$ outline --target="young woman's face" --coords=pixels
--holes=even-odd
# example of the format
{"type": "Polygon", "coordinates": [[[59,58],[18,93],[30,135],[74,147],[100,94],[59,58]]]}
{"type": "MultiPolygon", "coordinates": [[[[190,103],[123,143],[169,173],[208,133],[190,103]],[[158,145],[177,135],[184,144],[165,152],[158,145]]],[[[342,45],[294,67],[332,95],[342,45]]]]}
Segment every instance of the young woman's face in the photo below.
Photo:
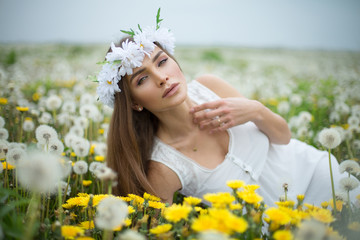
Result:
{"type": "Polygon", "coordinates": [[[129,81],[130,89],[134,104],[140,105],[141,106],[156,114],[156,112],[163,112],[179,105],[186,99],[187,93],[186,79],[185,78],[177,63],[158,47],[155,47],[154,51],[151,53],[150,57],[145,56],[142,66],[134,69],[132,75],[128,76],[127,80],[129,81]]]}

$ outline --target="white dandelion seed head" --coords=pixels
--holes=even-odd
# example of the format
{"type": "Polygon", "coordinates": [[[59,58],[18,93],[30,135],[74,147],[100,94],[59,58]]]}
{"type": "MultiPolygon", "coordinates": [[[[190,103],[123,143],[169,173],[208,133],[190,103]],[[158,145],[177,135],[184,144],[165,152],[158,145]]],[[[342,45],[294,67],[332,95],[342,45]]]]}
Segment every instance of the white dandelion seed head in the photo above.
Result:
{"type": "Polygon", "coordinates": [[[3,140],[7,140],[9,136],[8,130],[4,128],[0,128],[0,139],[3,140]]]}
{"type": "Polygon", "coordinates": [[[96,170],[97,169],[102,167],[106,165],[105,164],[95,161],[94,161],[90,163],[89,167],[89,171],[94,174],[94,173],[96,170]]]}
{"type": "Polygon", "coordinates": [[[89,121],[86,117],[80,116],[81,117],[76,117],[74,120],[74,125],[77,126],[82,127],[80,128],[86,129],[89,125],[89,121]]]}
{"type": "Polygon", "coordinates": [[[311,122],[313,117],[314,116],[310,115],[312,114],[306,111],[301,111],[298,116],[299,116],[298,122],[299,120],[300,124],[305,125],[311,122]]]}
{"type": "Polygon", "coordinates": [[[63,104],[61,109],[63,113],[64,112],[72,114],[76,112],[76,109],[77,105],[75,101],[69,100],[65,100],[63,104]]]}
{"type": "Polygon", "coordinates": [[[107,152],[107,144],[103,142],[97,142],[96,141],[94,150],[96,154],[96,155],[105,156],[106,156],[107,152]]]}
{"type": "Polygon", "coordinates": [[[350,112],[350,107],[344,102],[336,102],[335,105],[335,111],[339,113],[340,115],[345,116],[343,115],[348,115],[350,112]]]}
{"type": "Polygon", "coordinates": [[[93,172],[98,179],[105,181],[112,181],[113,183],[117,183],[117,176],[116,172],[112,169],[108,167],[104,164],[99,166],[93,171],[93,172]]]}
{"type": "Polygon", "coordinates": [[[324,108],[329,106],[330,104],[329,100],[326,98],[323,97],[318,100],[318,105],[320,108],[324,108]]]}
{"type": "Polygon", "coordinates": [[[339,165],[339,171],[340,173],[344,173],[345,171],[351,174],[357,174],[360,170],[360,166],[356,161],[352,160],[343,160],[339,165]]]}
{"type": "Polygon", "coordinates": [[[7,151],[8,153],[8,148],[9,142],[5,140],[0,139],[0,159],[5,158],[7,151]]]}
{"type": "Polygon", "coordinates": [[[62,103],[62,99],[58,96],[56,95],[53,95],[49,96],[46,100],[46,107],[48,110],[53,111],[59,109],[62,103]]]}
{"type": "Polygon", "coordinates": [[[59,159],[60,165],[61,170],[62,178],[66,178],[67,177],[71,174],[73,166],[72,168],[72,161],[71,161],[67,159],[62,157],[62,158],[59,159]]]}
{"type": "Polygon", "coordinates": [[[351,126],[359,126],[360,122],[360,120],[358,116],[352,115],[348,118],[347,123],[351,126]]]}
{"type": "Polygon", "coordinates": [[[64,126],[63,125],[70,127],[73,124],[72,117],[69,113],[65,112],[63,112],[57,115],[57,121],[60,125],[64,126]]]}
{"type": "Polygon", "coordinates": [[[94,121],[92,122],[98,123],[102,122],[104,120],[104,116],[97,108],[97,110],[92,120],[94,121]]]}
{"type": "Polygon", "coordinates": [[[0,118],[0,128],[3,128],[5,125],[5,121],[3,117],[1,115],[0,118]]]}
{"type": "Polygon", "coordinates": [[[128,207],[127,203],[120,199],[112,196],[109,196],[100,201],[99,205],[98,203],[95,219],[95,224],[98,228],[106,230],[112,230],[117,227],[124,223],[124,220],[127,218],[128,214],[128,207]]]}
{"type": "Polygon", "coordinates": [[[38,119],[41,124],[50,124],[53,120],[52,116],[51,114],[47,112],[43,112],[40,117],[39,119],[38,119]]]}
{"type": "Polygon", "coordinates": [[[78,138],[73,142],[72,147],[75,153],[78,157],[84,157],[88,156],[89,152],[91,145],[90,147],[90,142],[86,139],[82,138],[78,138]]]}
{"type": "Polygon", "coordinates": [[[64,149],[64,144],[58,139],[51,139],[48,144],[48,151],[51,153],[53,153],[60,156],[63,153],[64,149]]]}
{"type": "Polygon", "coordinates": [[[326,226],[322,223],[318,221],[312,220],[305,220],[303,221],[302,221],[298,227],[298,228],[295,233],[295,239],[302,240],[317,240],[322,239],[325,237],[326,233],[326,226]]]}
{"type": "Polygon", "coordinates": [[[347,178],[344,178],[340,179],[340,189],[342,189],[344,191],[351,191],[358,187],[359,185],[359,181],[357,179],[353,178],[345,177],[347,178]]]}
{"type": "Polygon", "coordinates": [[[120,234],[117,238],[114,239],[116,240],[146,240],[146,239],[143,235],[136,231],[130,230],[132,229],[128,229],[126,230],[120,234]]]}
{"type": "Polygon", "coordinates": [[[339,133],[336,129],[332,128],[324,128],[319,134],[319,141],[321,145],[328,149],[332,149],[337,147],[341,142],[341,137],[339,133]]]}
{"type": "Polygon", "coordinates": [[[40,111],[37,109],[31,109],[30,111],[31,115],[38,117],[40,116],[40,111]]]}
{"type": "Polygon", "coordinates": [[[98,112],[98,108],[93,104],[87,104],[80,106],[80,107],[79,111],[81,116],[86,118],[89,119],[94,119],[96,115],[98,112]]]}
{"type": "Polygon", "coordinates": [[[49,141],[53,139],[57,139],[58,137],[58,135],[56,131],[53,127],[46,125],[41,125],[37,127],[35,131],[35,136],[38,142],[43,143],[48,143],[49,141]]]}
{"type": "Polygon", "coordinates": [[[110,107],[106,105],[102,105],[102,109],[104,114],[107,116],[111,116],[113,112],[113,108],[110,107]]]}
{"type": "Polygon", "coordinates": [[[331,112],[329,116],[329,120],[331,123],[335,123],[340,121],[340,114],[334,111],[332,112],[331,112]]]}
{"type": "Polygon", "coordinates": [[[19,163],[26,158],[26,151],[21,148],[15,148],[8,150],[8,151],[6,155],[6,161],[10,164],[14,166],[18,166],[19,163]]]}
{"type": "Polygon", "coordinates": [[[30,132],[34,131],[35,127],[35,125],[33,121],[31,120],[26,120],[23,122],[23,126],[22,127],[25,132],[30,132]]]}
{"type": "Polygon", "coordinates": [[[86,174],[88,170],[88,166],[87,162],[83,161],[84,160],[80,160],[76,162],[75,163],[73,167],[73,170],[76,174],[81,175],[86,174]]]}
{"type": "Polygon", "coordinates": [[[79,137],[75,134],[71,132],[70,132],[66,134],[64,138],[64,142],[66,146],[70,148],[71,146],[72,148],[72,143],[76,141],[79,137]]]}
{"type": "Polygon", "coordinates": [[[308,127],[304,126],[300,126],[302,127],[299,127],[296,133],[297,137],[301,138],[310,136],[310,132],[308,127]]]}
{"type": "Polygon", "coordinates": [[[57,189],[55,189],[56,183],[60,181],[62,176],[59,162],[58,157],[54,155],[49,153],[36,151],[28,152],[27,158],[25,159],[17,166],[19,183],[23,186],[31,191],[42,193],[51,193],[57,189]]]}
{"type": "Polygon", "coordinates": [[[83,137],[85,133],[84,128],[80,127],[82,126],[75,125],[73,126],[69,129],[69,134],[75,135],[75,136],[79,137],[83,137]]]}
{"type": "Polygon", "coordinates": [[[353,134],[351,130],[347,129],[343,131],[343,140],[351,140],[353,138],[353,134]]]}
{"type": "MultiPolygon", "coordinates": [[[[71,192],[71,188],[70,184],[66,184],[68,183],[64,181],[58,181],[60,182],[56,183],[55,187],[57,190],[60,186],[60,188],[62,195],[65,195],[65,191],[66,191],[66,195],[69,196],[70,196],[71,192]]],[[[56,191],[52,192],[56,195],[58,195],[58,191],[56,191]]]]}
{"type": "Polygon", "coordinates": [[[302,96],[298,94],[292,94],[290,97],[290,103],[295,106],[299,106],[301,105],[303,100],[302,101],[302,96]]]}
{"type": "Polygon", "coordinates": [[[278,104],[277,109],[277,111],[281,114],[283,115],[288,113],[290,110],[290,105],[288,101],[282,101],[278,104]]]}
{"type": "Polygon", "coordinates": [[[24,150],[28,149],[27,148],[26,144],[22,143],[15,142],[12,142],[8,143],[8,150],[10,150],[16,148],[20,148],[24,150]]]}
{"type": "Polygon", "coordinates": [[[360,140],[356,139],[355,139],[352,144],[353,148],[358,151],[359,149],[360,151],[360,140]]]}
{"type": "Polygon", "coordinates": [[[93,104],[95,102],[96,98],[94,97],[95,96],[89,93],[84,93],[86,94],[82,94],[80,100],[80,106],[87,104],[93,104]]]}

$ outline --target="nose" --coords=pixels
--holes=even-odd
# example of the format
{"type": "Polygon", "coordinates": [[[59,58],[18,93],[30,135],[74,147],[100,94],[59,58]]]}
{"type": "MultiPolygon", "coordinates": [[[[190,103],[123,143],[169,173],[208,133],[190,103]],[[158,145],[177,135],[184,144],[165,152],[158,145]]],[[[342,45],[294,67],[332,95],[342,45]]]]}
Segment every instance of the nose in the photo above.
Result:
{"type": "Polygon", "coordinates": [[[156,75],[157,75],[156,77],[157,81],[157,85],[160,87],[164,86],[169,79],[168,75],[164,73],[159,71],[156,75]]]}

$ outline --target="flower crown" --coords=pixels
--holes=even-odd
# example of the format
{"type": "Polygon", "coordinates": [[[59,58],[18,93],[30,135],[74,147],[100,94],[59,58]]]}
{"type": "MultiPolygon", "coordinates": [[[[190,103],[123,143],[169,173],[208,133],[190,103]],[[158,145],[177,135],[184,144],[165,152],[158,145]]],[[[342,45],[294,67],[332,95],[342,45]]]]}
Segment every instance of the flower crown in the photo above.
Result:
{"type": "Polygon", "coordinates": [[[125,31],[121,30],[121,32],[127,34],[133,38],[133,42],[128,39],[122,43],[121,47],[116,47],[112,41],[111,46],[111,52],[108,52],[105,58],[106,60],[99,64],[103,64],[102,68],[97,77],[97,81],[99,84],[97,88],[97,93],[101,102],[110,107],[114,107],[115,92],[122,92],[118,85],[121,78],[127,74],[129,75],[133,73],[133,68],[140,67],[145,56],[145,55],[150,56],[155,47],[155,41],[165,50],[171,54],[174,54],[175,39],[169,29],[160,27],[160,22],[164,19],[160,19],[160,9],[159,7],[156,18],[156,27],[147,27],[143,29],[138,24],[138,30],[134,31],[135,30],[125,31]]]}

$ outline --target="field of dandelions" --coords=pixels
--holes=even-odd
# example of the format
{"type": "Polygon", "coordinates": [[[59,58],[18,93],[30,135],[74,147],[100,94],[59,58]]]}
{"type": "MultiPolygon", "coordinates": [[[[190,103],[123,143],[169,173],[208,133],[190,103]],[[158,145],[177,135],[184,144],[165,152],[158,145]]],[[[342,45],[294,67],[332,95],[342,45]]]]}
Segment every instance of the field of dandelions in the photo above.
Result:
{"type": "Polygon", "coordinates": [[[202,48],[178,47],[175,54],[186,77],[190,80],[203,73],[211,73],[219,76],[231,83],[246,97],[257,99],[287,120],[294,137],[336,156],[341,165],[340,171],[348,173],[348,178],[341,179],[340,189],[331,189],[333,198],[317,207],[303,201],[304,195],[298,195],[296,199],[287,199],[287,187],[284,183],[284,193],[274,207],[266,206],[256,191],[257,185],[249,185],[239,180],[228,181],[229,193],[209,193],[203,197],[212,204],[208,207],[197,198],[175,194],[173,206],[166,205],[158,198],[149,194],[121,196],[111,196],[111,186],[115,185],[116,173],[106,166],[106,138],[112,110],[98,103],[95,92],[96,84],[88,76],[95,75],[101,68],[96,63],[103,60],[107,46],[41,45],[34,46],[14,45],[0,45],[0,239],[277,239],[356,239],[360,231],[360,196],[353,197],[355,202],[348,201],[353,189],[359,187],[360,129],[360,53],[269,49],[202,48]]]}

